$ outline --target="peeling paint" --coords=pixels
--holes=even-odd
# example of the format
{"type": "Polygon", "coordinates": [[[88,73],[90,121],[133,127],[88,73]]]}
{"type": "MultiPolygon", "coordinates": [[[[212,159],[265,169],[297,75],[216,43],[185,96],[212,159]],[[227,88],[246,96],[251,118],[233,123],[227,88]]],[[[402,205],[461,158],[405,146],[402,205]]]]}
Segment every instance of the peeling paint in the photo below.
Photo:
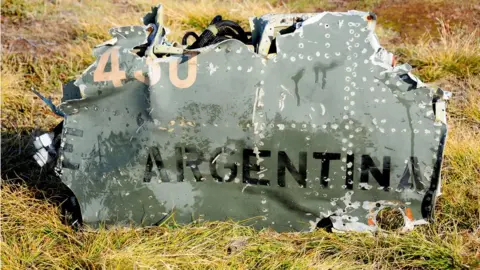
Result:
{"type": "Polygon", "coordinates": [[[329,218],[336,231],[377,231],[376,217],[381,210],[388,207],[400,210],[404,219],[403,232],[429,221],[434,204],[434,196],[440,195],[440,169],[446,135],[446,102],[450,94],[440,89],[431,89],[410,73],[411,66],[397,64],[392,54],[382,48],[374,31],[377,16],[361,11],[281,14],[271,14],[250,18],[252,44],[236,39],[228,39],[199,48],[175,45],[159,30],[151,37],[148,28],[163,29],[162,9],[160,5],[145,18],[142,26],[117,27],[110,30],[113,39],[96,46],[93,51],[96,60],[74,83],[82,98],[64,100],[60,107],[69,116],[64,120],[59,159],[55,159],[60,177],[77,196],[87,224],[97,222],[154,224],[175,210],[179,221],[188,222],[196,213],[206,220],[222,220],[231,216],[244,219],[259,216],[264,217],[251,223],[258,228],[273,227],[280,231],[312,231],[323,218],[329,218]],[[106,63],[115,64],[111,71],[101,70],[106,63]],[[291,32],[277,33],[275,29],[289,28],[291,32]],[[110,52],[112,46],[118,46],[118,56],[110,52]],[[147,47],[145,52],[133,50],[139,46],[147,47]],[[153,53],[155,47],[170,53],[153,53]]]}

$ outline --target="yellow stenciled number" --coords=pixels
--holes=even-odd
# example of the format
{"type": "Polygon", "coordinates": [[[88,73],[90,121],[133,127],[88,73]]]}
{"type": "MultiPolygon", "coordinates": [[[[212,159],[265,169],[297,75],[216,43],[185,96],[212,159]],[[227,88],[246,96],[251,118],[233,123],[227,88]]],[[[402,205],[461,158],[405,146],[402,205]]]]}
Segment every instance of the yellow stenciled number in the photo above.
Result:
{"type": "Polygon", "coordinates": [[[125,71],[121,71],[119,68],[119,57],[118,55],[119,47],[113,47],[107,51],[102,55],[100,59],[97,67],[93,75],[93,80],[96,82],[108,81],[112,81],[113,85],[117,87],[123,86],[122,85],[121,79],[126,79],[126,75],[125,71]],[[111,71],[105,73],[105,68],[109,58],[110,56],[111,62],[111,71]]]}

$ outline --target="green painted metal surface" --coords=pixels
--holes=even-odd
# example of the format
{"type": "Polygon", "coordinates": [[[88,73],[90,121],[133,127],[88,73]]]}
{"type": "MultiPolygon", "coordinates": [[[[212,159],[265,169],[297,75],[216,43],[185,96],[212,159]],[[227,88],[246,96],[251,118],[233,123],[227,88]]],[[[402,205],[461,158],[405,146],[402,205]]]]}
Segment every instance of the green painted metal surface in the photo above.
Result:
{"type": "MultiPolygon", "coordinates": [[[[246,220],[257,228],[270,227],[280,231],[304,231],[313,229],[322,218],[330,218],[336,230],[375,231],[377,227],[375,215],[385,207],[398,208],[404,217],[406,230],[431,218],[436,197],[440,190],[440,170],[447,129],[445,118],[443,90],[429,88],[412,75],[408,65],[392,65],[392,56],[381,47],[374,32],[375,18],[373,14],[355,11],[306,14],[293,32],[275,36],[276,54],[263,55],[240,41],[231,39],[209,46],[163,57],[152,54],[139,55],[134,52],[135,47],[148,44],[148,24],[160,21],[154,9],[142,26],[126,26],[110,30],[113,39],[95,48],[96,61],[76,81],[65,88],[66,96],[75,91],[80,93],[79,98],[66,98],[59,108],[67,115],[63,125],[57,168],[62,180],[75,194],[79,202],[84,222],[147,225],[158,224],[174,212],[177,222],[186,223],[196,220],[246,220]]],[[[253,33],[259,41],[265,24],[294,19],[292,14],[257,17],[253,33]]],[[[160,34],[155,40],[166,41],[160,34]]]]}

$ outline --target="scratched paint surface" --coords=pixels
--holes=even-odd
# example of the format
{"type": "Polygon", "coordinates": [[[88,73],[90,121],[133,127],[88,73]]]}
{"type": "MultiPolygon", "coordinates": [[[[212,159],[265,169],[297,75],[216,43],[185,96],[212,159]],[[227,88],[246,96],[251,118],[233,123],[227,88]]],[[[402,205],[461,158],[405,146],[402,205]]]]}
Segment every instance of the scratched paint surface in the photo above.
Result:
{"type": "Polygon", "coordinates": [[[259,228],[270,226],[280,231],[309,231],[323,218],[329,217],[337,230],[376,231],[375,214],[386,206],[400,209],[405,218],[405,229],[424,223],[431,217],[439,182],[439,174],[446,134],[446,123],[436,120],[435,103],[437,98],[435,90],[424,86],[409,74],[409,65],[391,67],[380,58],[378,43],[368,13],[349,12],[345,13],[320,13],[306,20],[293,32],[276,38],[277,55],[269,59],[256,54],[240,41],[230,40],[198,50],[194,53],[157,59],[138,56],[131,52],[134,47],[145,43],[147,38],[146,26],[121,27],[110,31],[115,40],[94,49],[96,60],[75,83],[82,95],[82,99],[66,101],[60,107],[67,114],[62,135],[62,155],[58,163],[62,179],[73,191],[80,203],[84,222],[131,223],[149,225],[158,223],[173,212],[178,222],[191,222],[193,217],[208,220],[243,220],[258,216],[249,223],[259,228]]]}

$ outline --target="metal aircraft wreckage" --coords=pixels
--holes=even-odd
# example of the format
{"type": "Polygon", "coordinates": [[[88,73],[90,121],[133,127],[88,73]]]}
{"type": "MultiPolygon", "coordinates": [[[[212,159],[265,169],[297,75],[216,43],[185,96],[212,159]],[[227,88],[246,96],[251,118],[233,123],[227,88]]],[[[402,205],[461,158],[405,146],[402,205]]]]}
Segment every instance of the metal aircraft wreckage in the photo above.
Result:
{"type": "Polygon", "coordinates": [[[178,222],[187,223],[196,220],[242,220],[256,228],[271,227],[279,231],[308,231],[328,221],[335,231],[374,231],[379,229],[376,216],[384,208],[398,209],[403,217],[403,231],[431,220],[436,200],[441,188],[440,173],[447,131],[445,104],[450,92],[428,87],[410,73],[411,68],[408,64],[397,65],[392,54],[381,47],[374,31],[376,14],[356,11],[286,14],[273,14],[250,18],[251,33],[217,15],[201,34],[186,32],[181,45],[166,40],[167,31],[162,20],[162,5],[144,17],[141,25],[111,28],[112,39],[97,46],[93,50],[96,60],[78,79],[65,85],[62,102],[58,107],[49,104],[56,113],[64,117],[63,122],[51,132],[36,138],[35,145],[38,150],[34,157],[41,166],[50,166],[75,196],[81,215],[76,221],[90,224],[151,225],[159,224],[173,214],[178,222]]]}

